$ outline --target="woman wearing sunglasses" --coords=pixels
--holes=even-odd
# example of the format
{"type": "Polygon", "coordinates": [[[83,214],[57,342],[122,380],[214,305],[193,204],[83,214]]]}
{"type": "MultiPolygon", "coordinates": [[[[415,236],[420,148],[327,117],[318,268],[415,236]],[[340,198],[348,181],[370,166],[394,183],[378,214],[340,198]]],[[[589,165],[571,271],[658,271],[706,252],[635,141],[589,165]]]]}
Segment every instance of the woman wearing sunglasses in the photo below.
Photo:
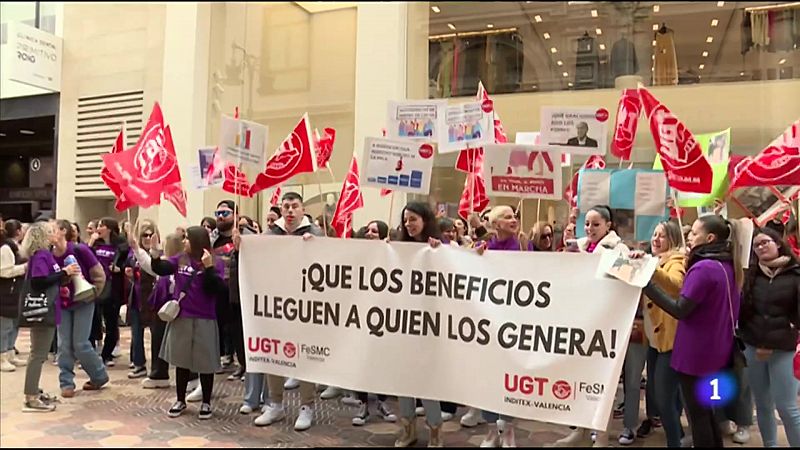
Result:
{"type": "Polygon", "coordinates": [[[553,250],[554,234],[553,227],[547,223],[542,221],[536,223],[531,230],[529,236],[530,236],[530,240],[528,244],[528,251],[544,251],[548,252],[553,250]]]}
{"type": "Polygon", "coordinates": [[[148,300],[153,291],[154,285],[157,277],[150,267],[148,258],[144,258],[138,253],[149,252],[155,246],[157,230],[155,224],[147,220],[140,222],[139,230],[131,234],[129,243],[134,256],[129,261],[130,267],[126,267],[126,276],[132,285],[131,294],[128,300],[128,311],[131,330],[131,360],[134,367],[128,375],[130,379],[141,378],[147,376],[146,360],[144,346],[144,327],[150,327],[157,312],[152,310],[148,300]]]}

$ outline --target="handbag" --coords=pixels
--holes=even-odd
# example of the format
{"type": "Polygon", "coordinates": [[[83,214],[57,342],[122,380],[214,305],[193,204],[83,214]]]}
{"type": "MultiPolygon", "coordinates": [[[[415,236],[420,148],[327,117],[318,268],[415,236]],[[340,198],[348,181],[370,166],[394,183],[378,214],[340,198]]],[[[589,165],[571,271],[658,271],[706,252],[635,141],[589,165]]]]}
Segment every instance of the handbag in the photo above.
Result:
{"type": "Polygon", "coordinates": [[[188,289],[191,285],[197,272],[195,269],[190,278],[189,282],[184,285],[176,298],[168,301],[159,309],[158,316],[161,320],[168,323],[173,321],[180,315],[180,302],[185,296],[188,289]]]}
{"type": "Polygon", "coordinates": [[[25,277],[19,299],[19,306],[18,327],[53,327],[56,325],[55,320],[55,303],[60,291],[59,283],[55,283],[42,290],[34,288],[29,277],[25,277]]]}
{"type": "Polygon", "coordinates": [[[735,325],[735,321],[733,313],[732,300],[728,277],[723,265],[718,260],[717,262],[725,275],[728,301],[729,301],[729,310],[733,335],[733,345],[731,359],[731,366],[736,374],[740,375],[747,366],[747,361],[744,352],[746,346],[738,334],[735,325]]]}

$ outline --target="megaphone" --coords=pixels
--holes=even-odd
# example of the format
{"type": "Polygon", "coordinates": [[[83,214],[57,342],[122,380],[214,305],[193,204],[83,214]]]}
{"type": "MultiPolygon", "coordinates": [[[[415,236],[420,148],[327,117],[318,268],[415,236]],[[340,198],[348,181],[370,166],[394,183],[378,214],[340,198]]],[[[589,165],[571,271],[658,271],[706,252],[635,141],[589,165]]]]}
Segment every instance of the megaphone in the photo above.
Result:
{"type": "MultiPolygon", "coordinates": [[[[73,301],[83,302],[92,300],[95,295],[95,286],[88,282],[80,272],[79,274],[72,276],[73,286],[73,301]]],[[[66,265],[76,264],[77,260],[73,255],[69,255],[65,260],[66,265]]]]}

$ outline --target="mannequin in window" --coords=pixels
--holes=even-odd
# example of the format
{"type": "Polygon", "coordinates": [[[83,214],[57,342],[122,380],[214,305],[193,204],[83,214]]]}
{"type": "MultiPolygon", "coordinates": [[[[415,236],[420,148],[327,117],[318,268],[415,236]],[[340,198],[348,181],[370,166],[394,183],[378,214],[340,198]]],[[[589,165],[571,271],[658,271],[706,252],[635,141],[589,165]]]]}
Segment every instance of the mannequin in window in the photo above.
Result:
{"type": "Polygon", "coordinates": [[[627,75],[634,75],[638,73],[639,67],[634,44],[624,34],[619,40],[615,42],[612,48],[610,61],[612,74],[614,78],[627,75]]]}
{"type": "Polygon", "coordinates": [[[657,86],[664,85],[678,85],[678,79],[677,61],[674,42],[674,31],[666,27],[666,23],[662,23],[661,27],[655,34],[655,38],[656,44],[655,48],[654,73],[653,85],[657,86]]]}

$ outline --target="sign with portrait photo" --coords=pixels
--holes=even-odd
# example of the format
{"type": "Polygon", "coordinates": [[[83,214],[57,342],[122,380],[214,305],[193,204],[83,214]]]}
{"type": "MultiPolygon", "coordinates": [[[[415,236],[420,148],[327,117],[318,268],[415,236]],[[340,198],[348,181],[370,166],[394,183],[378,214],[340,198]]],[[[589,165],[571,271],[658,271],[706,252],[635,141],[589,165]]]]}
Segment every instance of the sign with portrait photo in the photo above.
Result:
{"type": "Polygon", "coordinates": [[[562,152],[580,155],[606,154],[607,150],[608,123],[609,113],[607,109],[595,107],[542,107],[541,112],[541,125],[540,129],[542,145],[558,146],[562,152]]]}

